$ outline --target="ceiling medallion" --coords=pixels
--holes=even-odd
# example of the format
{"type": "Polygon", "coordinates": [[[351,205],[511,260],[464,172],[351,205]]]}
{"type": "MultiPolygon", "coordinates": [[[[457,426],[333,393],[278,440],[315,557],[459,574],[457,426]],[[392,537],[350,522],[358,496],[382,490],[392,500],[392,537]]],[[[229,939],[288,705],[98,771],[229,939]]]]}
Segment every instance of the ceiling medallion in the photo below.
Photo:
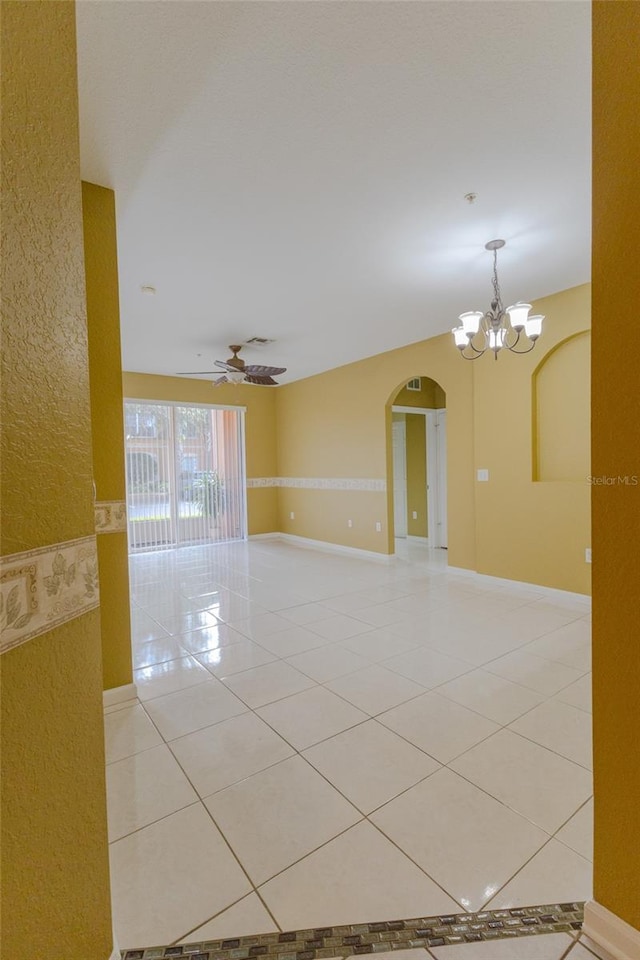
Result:
{"type": "Polygon", "coordinates": [[[491,302],[491,307],[484,314],[480,311],[465,312],[458,317],[461,325],[452,329],[455,343],[464,359],[475,360],[481,356],[488,350],[493,351],[496,361],[500,350],[505,349],[518,354],[530,353],[541,333],[544,316],[540,315],[529,316],[532,304],[518,302],[507,308],[503,307],[497,273],[497,251],[506,245],[502,238],[487,242],[485,249],[493,252],[493,276],[492,280],[494,296],[491,302]],[[520,345],[526,349],[516,349],[520,345]]]}

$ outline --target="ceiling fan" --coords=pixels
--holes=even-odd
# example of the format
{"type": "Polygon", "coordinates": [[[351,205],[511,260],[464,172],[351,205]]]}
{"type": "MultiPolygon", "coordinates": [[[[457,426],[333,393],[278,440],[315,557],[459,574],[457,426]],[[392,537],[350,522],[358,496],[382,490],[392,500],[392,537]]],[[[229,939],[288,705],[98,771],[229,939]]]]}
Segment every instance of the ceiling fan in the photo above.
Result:
{"type": "MultiPolygon", "coordinates": [[[[225,373],[212,382],[216,386],[229,382],[237,384],[244,382],[261,385],[276,385],[277,381],[272,377],[287,372],[285,368],[252,364],[247,364],[237,356],[243,346],[230,344],[229,348],[234,355],[226,361],[215,360],[215,365],[223,370],[225,373]]],[[[177,375],[208,375],[220,373],[219,369],[215,371],[184,372],[177,375]]]]}

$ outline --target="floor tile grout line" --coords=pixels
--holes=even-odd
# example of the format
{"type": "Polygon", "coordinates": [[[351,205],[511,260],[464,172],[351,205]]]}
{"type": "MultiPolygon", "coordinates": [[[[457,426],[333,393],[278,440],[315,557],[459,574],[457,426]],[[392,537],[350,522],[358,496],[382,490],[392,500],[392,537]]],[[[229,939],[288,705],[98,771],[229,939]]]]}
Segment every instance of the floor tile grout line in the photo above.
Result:
{"type": "Polygon", "coordinates": [[[593,768],[588,766],[573,758],[561,753],[545,744],[543,744],[531,737],[519,731],[513,730],[509,727],[501,729],[509,729],[510,732],[520,736],[527,741],[545,749],[557,756],[569,761],[587,772],[593,776],[593,768]]]}
{"type": "Polygon", "coordinates": [[[571,943],[567,947],[565,951],[558,960],[566,960],[579,942],[581,935],[581,930],[574,933],[571,939],[571,943]]]}
{"type": "MultiPolygon", "coordinates": [[[[177,946],[188,937],[192,934],[196,933],[200,928],[216,919],[226,912],[239,904],[248,897],[253,895],[254,891],[245,894],[231,904],[211,916],[195,927],[179,937],[170,944],[172,946],[177,946]]],[[[272,915],[271,920],[276,924],[280,933],[283,929],[278,925],[272,915]]],[[[265,934],[256,934],[257,937],[265,934]]],[[[200,941],[194,940],[195,944],[200,941]]]]}
{"type": "MultiPolygon", "coordinates": [[[[597,960],[602,960],[599,956],[588,944],[583,941],[584,930],[581,930],[576,937],[574,945],[579,943],[582,947],[584,949],[597,960]]],[[[564,958],[561,959],[564,960],[564,958]]]]}
{"type": "MultiPolygon", "coordinates": [[[[560,825],[552,835],[537,824],[533,824],[547,834],[547,838],[535,852],[523,863],[518,868],[510,878],[503,883],[501,887],[496,890],[486,902],[481,909],[488,909],[487,905],[497,897],[502,890],[518,876],[522,871],[552,840],[556,839],[557,834],[579,810],[589,802],[590,797],[560,825]]],[[[501,909],[498,905],[494,909],[501,909]]]]}
{"type": "MultiPolygon", "coordinates": [[[[231,845],[228,839],[218,825],[200,794],[191,779],[175,754],[171,751],[175,761],[198,798],[198,801],[218,832],[242,871],[251,887],[252,891],[256,893],[279,930],[281,930],[280,925],[263,899],[237,854],[231,845]]],[[[155,725],[152,717],[148,717],[151,721],[155,725]]],[[[156,727],[161,737],[161,731],[156,727]]]]}
{"type": "Polygon", "coordinates": [[[109,839],[109,847],[137,834],[149,827],[156,825],[168,819],[177,813],[190,808],[195,807],[202,803],[201,797],[197,794],[195,799],[147,823],[142,824],[124,835],[113,839],[109,839]]]}

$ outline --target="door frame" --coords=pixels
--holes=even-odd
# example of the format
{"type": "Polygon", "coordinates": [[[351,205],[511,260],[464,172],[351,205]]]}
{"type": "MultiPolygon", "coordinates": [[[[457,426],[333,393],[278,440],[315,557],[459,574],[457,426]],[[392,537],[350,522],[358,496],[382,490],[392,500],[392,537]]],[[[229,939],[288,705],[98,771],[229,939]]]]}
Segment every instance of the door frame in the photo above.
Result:
{"type": "Polygon", "coordinates": [[[417,414],[423,415],[425,419],[427,488],[425,492],[428,522],[428,535],[426,542],[429,547],[446,548],[447,544],[442,544],[438,529],[441,525],[440,517],[444,515],[445,525],[447,531],[447,466],[446,457],[441,456],[438,438],[439,423],[446,425],[446,408],[426,408],[392,404],[391,413],[417,414]],[[442,480],[442,470],[444,470],[444,484],[442,480]]]}
{"type": "Polygon", "coordinates": [[[435,548],[447,549],[448,545],[447,502],[447,473],[446,448],[443,456],[442,446],[444,429],[444,442],[446,446],[446,408],[432,408],[428,413],[426,418],[427,440],[427,481],[429,494],[428,499],[428,517],[430,545],[435,548]]]}
{"type": "MultiPolygon", "coordinates": [[[[246,437],[246,415],[247,409],[245,405],[205,403],[196,401],[168,400],[153,398],[145,398],[126,396],[123,400],[123,430],[126,431],[126,404],[139,404],[156,405],[168,407],[182,407],[203,408],[234,411],[240,414],[239,424],[240,466],[243,479],[242,501],[243,517],[243,529],[239,539],[247,541],[248,537],[248,515],[246,437]]],[[[171,435],[171,449],[170,468],[173,480],[172,513],[176,512],[177,487],[175,473],[175,453],[176,445],[172,420],[171,435]]],[[[189,541],[177,541],[177,514],[170,519],[172,530],[175,526],[171,547],[176,548],[181,545],[188,545],[189,541]]],[[[129,523],[127,523],[128,549],[131,553],[131,545],[129,541],[129,523]]],[[[126,434],[125,436],[125,452],[126,450],[126,434]]],[[[155,549],[142,547],[141,549],[155,549]]]]}

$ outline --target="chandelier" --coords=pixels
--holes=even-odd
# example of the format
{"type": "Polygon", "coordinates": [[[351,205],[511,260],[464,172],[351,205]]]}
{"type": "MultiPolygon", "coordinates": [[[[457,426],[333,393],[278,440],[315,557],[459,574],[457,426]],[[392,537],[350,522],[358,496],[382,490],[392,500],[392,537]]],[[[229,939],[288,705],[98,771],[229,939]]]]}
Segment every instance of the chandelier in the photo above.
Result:
{"type": "Polygon", "coordinates": [[[502,238],[487,242],[485,249],[493,252],[493,276],[492,280],[494,296],[491,302],[491,307],[484,314],[480,311],[472,311],[464,313],[459,316],[460,325],[452,329],[455,343],[464,359],[475,360],[481,356],[488,350],[493,351],[496,361],[500,350],[505,349],[518,354],[528,353],[533,349],[538,338],[541,334],[544,316],[540,315],[529,316],[532,304],[518,302],[507,308],[503,307],[497,273],[497,251],[506,245],[502,238]],[[516,349],[519,345],[525,349],[516,349]]]}

